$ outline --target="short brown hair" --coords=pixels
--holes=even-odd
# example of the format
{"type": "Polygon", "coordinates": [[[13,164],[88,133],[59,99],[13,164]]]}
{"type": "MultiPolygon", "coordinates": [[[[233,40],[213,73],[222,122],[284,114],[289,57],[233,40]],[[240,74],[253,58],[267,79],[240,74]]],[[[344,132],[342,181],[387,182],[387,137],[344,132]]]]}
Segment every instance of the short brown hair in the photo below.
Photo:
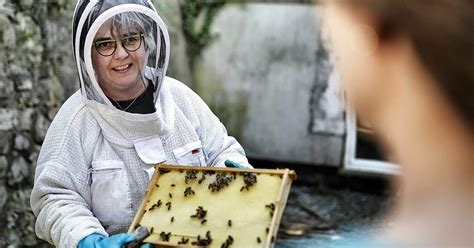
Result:
{"type": "Polygon", "coordinates": [[[353,7],[368,11],[374,15],[378,24],[376,28],[381,40],[389,39],[395,35],[404,35],[410,39],[420,60],[437,81],[439,88],[443,91],[454,108],[474,131],[474,71],[473,66],[474,56],[474,0],[468,0],[348,0],[339,0],[340,2],[348,4],[353,7]]]}

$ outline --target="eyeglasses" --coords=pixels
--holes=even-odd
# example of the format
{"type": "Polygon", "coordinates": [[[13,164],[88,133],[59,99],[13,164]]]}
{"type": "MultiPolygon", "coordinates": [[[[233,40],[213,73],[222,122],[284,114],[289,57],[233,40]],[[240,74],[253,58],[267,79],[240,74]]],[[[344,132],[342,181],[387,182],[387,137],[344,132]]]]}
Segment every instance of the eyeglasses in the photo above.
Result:
{"type": "MultiPolygon", "coordinates": [[[[141,33],[139,34],[130,34],[125,36],[121,38],[119,38],[120,42],[125,50],[129,52],[133,52],[139,49],[141,45],[141,41],[145,34],[141,33]]],[[[105,39],[101,40],[95,41],[94,45],[98,53],[103,56],[108,57],[106,56],[111,56],[115,52],[117,45],[117,39],[105,39]]]]}

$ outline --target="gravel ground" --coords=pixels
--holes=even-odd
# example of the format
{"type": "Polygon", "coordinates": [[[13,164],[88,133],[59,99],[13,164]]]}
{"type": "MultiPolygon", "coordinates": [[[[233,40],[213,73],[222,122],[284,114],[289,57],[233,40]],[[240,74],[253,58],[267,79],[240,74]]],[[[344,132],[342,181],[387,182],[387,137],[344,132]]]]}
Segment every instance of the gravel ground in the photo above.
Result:
{"type": "Polygon", "coordinates": [[[356,177],[344,175],[337,173],[322,173],[306,169],[300,170],[295,169],[301,179],[293,183],[284,213],[281,221],[275,248],[312,247],[327,247],[347,238],[365,237],[375,232],[376,228],[371,225],[381,220],[392,202],[389,185],[386,179],[365,177],[360,176],[356,177]]]}

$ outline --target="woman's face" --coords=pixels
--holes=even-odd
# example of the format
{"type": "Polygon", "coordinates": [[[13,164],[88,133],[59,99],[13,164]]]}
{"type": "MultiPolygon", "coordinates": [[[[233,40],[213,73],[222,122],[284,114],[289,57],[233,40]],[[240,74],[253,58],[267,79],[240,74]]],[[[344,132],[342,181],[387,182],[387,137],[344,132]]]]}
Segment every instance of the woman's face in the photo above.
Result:
{"type": "Polygon", "coordinates": [[[138,30],[136,32],[128,30],[127,33],[117,34],[111,32],[111,19],[103,24],[96,34],[94,40],[94,44],[92,48],[92,62],[99,84],[106,95],[115,100],[128,100],[137,97],[147,87],[144,87],[143,71],[148,55],[145,49],[143,38],[139,37],[141,46],[135,51],[127,51],[120,40],[120,38],[139,33],[138,30]],[[97,41],[103,40],[117,40],[115,51],[111,56],[102,56],[97,50],[95,45],[97,41]]]}

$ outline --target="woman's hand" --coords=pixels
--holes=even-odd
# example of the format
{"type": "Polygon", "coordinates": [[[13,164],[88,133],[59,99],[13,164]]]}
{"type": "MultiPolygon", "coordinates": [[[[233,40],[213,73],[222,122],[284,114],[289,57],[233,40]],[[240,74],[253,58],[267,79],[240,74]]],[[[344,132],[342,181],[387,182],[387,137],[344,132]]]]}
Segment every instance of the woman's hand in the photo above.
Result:
{"type": "Polygon", "coordinates": [[[87,236],[79,242],[78,247],[79,248],[120,248],[124,245],[131,242],[136,240],[136,237],[134,235],[126,233],[117,234],[106,237],[103,235],[95,233],[94,233],[87,236]]]}

